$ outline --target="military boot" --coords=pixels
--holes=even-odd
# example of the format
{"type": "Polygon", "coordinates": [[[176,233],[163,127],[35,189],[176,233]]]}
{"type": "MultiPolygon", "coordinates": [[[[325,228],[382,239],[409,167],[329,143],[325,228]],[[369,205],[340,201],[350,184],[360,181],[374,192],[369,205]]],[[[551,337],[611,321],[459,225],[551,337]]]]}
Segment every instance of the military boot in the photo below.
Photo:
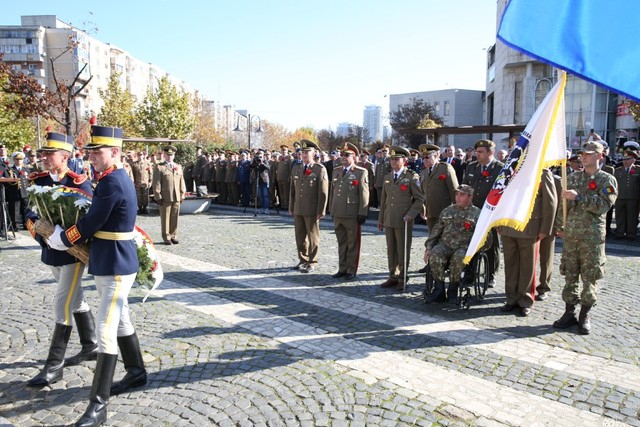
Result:
{"type": "Polygon", "coordinates": [[[590,311],[592,306],[588,306],[582,305],[580,311],[578,320],[579,328],[579,333],[583,335],[589,335],[591,330],[589,311],[590,311]]]}
{"type": "Polygon", "coordinates": [[[147,383],[147,375],[142,357],[138,339],[136,333],[131,335],[117,338],[119,348],[121,352],[125,367],[126,373],[122,380],[115,384],[111,388],[111,395],[117,395],[133,388],[140,387],[147,383]]]}
{"type": "Polygon", "coordinates": [[[572,304],[566,303],[565,311],[561,318],[553,323],[553,327],[563,329],[565,329],[573,325],[578,324],[578,320],[575,313],[576,305],[572,304]]]}
{"type": "Polygon", "coordinates": [[[85,311],[87,312],[74,313],[74,317],[80,340],[82,347],[79,353],[65,360],[65,364],[68,366],[76,365],[88,360],[95,360],[97,356],[97,347],[98,349],[95,327],[95,323],[91,311],[85,311]]]}
{"type": "Polygon", "coordinates": [[[445,289],[445,285],[443,281],[436,280],[434,283],[434,291],[429,295],[425,299],[425,303],[442,303],[447,301],[447,298],[445,289]]]}
{"type": "Polygon", "coordinates": [[[102,353],[97,354],[97,360],[88,407],[83,415],[75,424],[76,427],[91,427],[103,425],[107,418],[107,408],[113,376],[117,360],[117,355],[102,353]]]}
{"type": "Polygon", "coordinates": [[[448,303],[453,304],[457,304],[458,297],[458,293],[460,285],[458,282],[451,282],[447,290],[447,297],[448,303]]]}
{"type": "Polygon", "coordinates": [[[70,336],[72,330],[72,326],[67,326],[56,322],[52,337],[48,356],[44,366],[38,374],[27,382],[27,387],[40,387],[49,386],[63,378],[64,356],[70,336]]]}

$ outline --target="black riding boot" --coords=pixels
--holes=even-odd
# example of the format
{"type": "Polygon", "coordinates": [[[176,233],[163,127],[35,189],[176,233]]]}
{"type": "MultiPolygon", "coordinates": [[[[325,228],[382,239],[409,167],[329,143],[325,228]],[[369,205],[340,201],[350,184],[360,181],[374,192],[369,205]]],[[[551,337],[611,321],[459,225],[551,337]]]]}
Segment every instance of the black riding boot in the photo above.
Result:
{"type": "Polygon", "coordinates": [[[32,387],[39,387],[48,386],[60,380],[63,376],[64,356],[70,336],[72,330],[72,326],[67,326],[56,322],[52,337],[48,356],[44,366],[40,372],[33,378],[28,381],[27,386],[32,387]]]}
{"type": "Polygon", "coordinates": [[[572,304],[566,303],[565,311],[561,318],[553,323],[553,327],[563,329],[565,329],[573,325],[578,324],[578,320],[575,314],[576,305],[572,304]]]}
{"type": "Polygon", "coordinates": [[[76,365],[88,360],[94,360],[97,356],[97,339],[95,329],[95,323],[91,311],[74,313],[74,317],[82,348],[79,353],[65,360],[65,364],[68,366],[76,365]]]}
{"type": "Polygon", "coordinates": [[[439,303],[446,302],[447,299],[444,282],[436,280],[434,283],[434,291],[424,299],[426,303],[439,303]]]}
{"type": "Polygon", "coordinates": [[[580,310],[578,322],[579,326],[579,333],[583,335],[589,335],[591,330],[590,319],[589,312],[592,306],[588,306],[582,305],[580,310]]]}
{"type": "Polygon", "coordinates": [[[138,339],[136,333],[129,336],[121,337],[117,338],[119,346],[127,373],[121,381],[111,387],[111,395],[117,395],[133,388],[140,387],[147,383],[147,374],[144,365],[138,339]]]}
{"type": "Polygon", "coordinates": [[[98,353],[97,360],[88,407],[83,415],[75,424],[76,427],[90,427],[102,425],[107,419],[107,408],[113,376],[117,360],[117,355],[102,353],[98,353]]]}
{"type": "Polygon", "coordinates": [[[457,282],[451,282],[448,287],[447,294],[448,303],[453,304],[457,304],[458,293],[459,287],[459,283],[457,282]]]}

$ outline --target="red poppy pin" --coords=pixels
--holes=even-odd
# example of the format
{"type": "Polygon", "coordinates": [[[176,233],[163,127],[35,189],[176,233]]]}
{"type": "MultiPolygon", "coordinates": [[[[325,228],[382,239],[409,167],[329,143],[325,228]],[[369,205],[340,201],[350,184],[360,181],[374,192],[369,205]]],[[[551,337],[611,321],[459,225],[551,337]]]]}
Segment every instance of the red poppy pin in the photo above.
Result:
{"type": "Polygon", "coordinates": [[[630,174],[635,174],[635,169],[630,169],[630,174]]]}
{"type": "Polygon", "coordinates": [[[593,180],[589,182],[588,187],[591,190],[596,190],[597,188],[597,183],[593,180]]]}
{"type": "Polygon", "coordinates": [[[359,185],[359,181],[356,179],[351,181],[351,185],[354,186],[354,187],[359,185]]]}
{"type": "Polygon", "coordinates": [[[446,178],[447,177],[443,174],[442,174],[438,176],[439,180],[444,181],[446,178]]]}
{"type": "Polygon", "coordinates": [[[466,221],[464,223],[464,227],[466,230],[470,230],[472,226],[470,222],[466,221]]]}
{"type": "Polygon", "coordinates": [[[400,186],[400,190],[403,191],[407,191],[408,187],[406,184],[401,184],[400,186]]]}
{"type": "Polygon", "coordinates": [[[487,177],[489,176],[489,172],[488,170],[484,170],[483,172],[482,170],[482,175],[483,177],[487,177]]]}
{"type": "Polygon", "coordinates": [[[305,171],[305,175],[310,175],[312,173],[311,170],[312,169],[308,169],[305,171]]]}

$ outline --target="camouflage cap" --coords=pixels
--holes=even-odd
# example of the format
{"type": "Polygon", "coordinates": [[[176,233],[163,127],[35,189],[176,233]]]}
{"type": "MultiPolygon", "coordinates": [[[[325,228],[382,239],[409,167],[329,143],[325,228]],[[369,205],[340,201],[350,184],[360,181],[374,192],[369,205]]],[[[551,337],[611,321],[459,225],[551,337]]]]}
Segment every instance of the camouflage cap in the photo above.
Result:
{"type": "Polygon", "coordinates": [[[456,192],[472,195],[474,194],[474,189],[472,186],[465,184],[461,184],[456,190],[456,192]]]}
{"type": "Polygon", "coordinates": [[[581,152],[584,153],[588,154],[597,153],[603,153],[604,149],[604,147],[601,143],[593,141],[589,141],[582,145],[582,147],[581,152]]]}

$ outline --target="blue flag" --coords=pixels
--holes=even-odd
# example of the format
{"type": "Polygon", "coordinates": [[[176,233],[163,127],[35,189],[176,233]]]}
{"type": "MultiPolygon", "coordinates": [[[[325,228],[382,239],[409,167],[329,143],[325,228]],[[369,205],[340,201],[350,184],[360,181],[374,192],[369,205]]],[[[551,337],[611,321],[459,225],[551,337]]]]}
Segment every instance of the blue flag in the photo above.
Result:
{"type": "Polygon", "coordinates": [[[640,61],[640,33],[631,22],[640,16],[640,0],[510,0],[504,12],[497,37],[507,45],[540,61],[551,64],[589,81],[640,102],[640,73],[637,68],[640,61]]]}

